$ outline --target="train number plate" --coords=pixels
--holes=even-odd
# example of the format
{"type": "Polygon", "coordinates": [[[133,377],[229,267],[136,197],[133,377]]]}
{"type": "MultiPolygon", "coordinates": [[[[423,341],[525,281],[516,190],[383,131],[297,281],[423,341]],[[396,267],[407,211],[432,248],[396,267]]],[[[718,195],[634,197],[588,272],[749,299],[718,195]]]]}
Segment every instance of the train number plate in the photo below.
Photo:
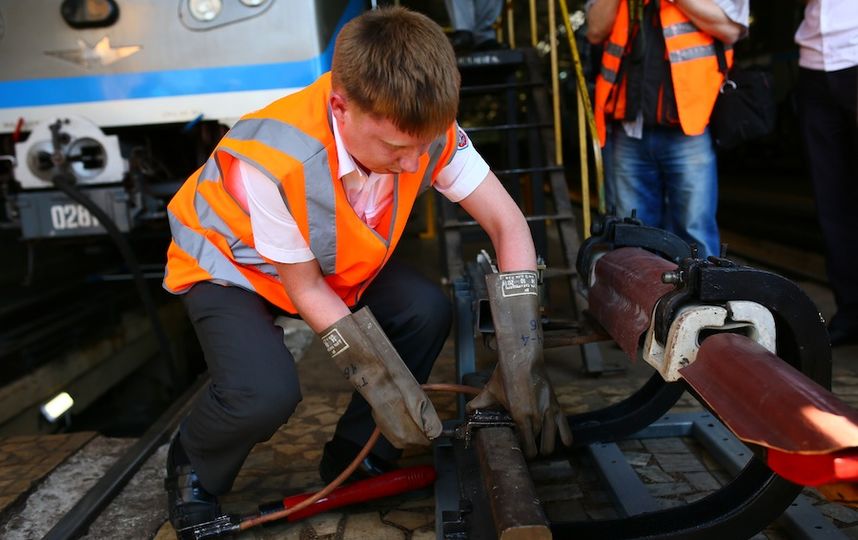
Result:
{"type": "Polygon", "coordinates": [[[98,220],[91,214],[87,208],[80,204],[70,203],[64,204],[55,204],[50,207],[50,220],[52,228],[57,231],[63,231],[79,229],[87,229],[100,226],[98,220]]]}

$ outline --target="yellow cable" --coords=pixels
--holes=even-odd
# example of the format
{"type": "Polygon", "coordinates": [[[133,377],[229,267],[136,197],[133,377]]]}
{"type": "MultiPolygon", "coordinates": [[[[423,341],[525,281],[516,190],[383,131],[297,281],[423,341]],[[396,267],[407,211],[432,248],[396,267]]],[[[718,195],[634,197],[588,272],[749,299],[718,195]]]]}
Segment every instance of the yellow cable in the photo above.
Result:
{"type": "Polygon", "coordinates": [[[531,46],[536,48],[538,43],[537,29],[536,10],[536,0],[529,0],[530,33],[531,37],[531,46]]]}
{"type": "Polygon", "coordinates": [[[562,139],[562,128],[560,115],[559,90],[559,75],[555,12],[553,0],[548,0],[549,33],[550,47],[550,61],[552,92],[552,102],[554,125],[555,151],[555,162],[558,166],[563,164],[562,139]]]}
{"type": "Polygon", "coordinates": [[[516,47],[515,25],[514,24],[515,19],[514,8],[512,0],[507,0],[505,4],[507,26],[508,42],[510,48],[515,49],[516,47]]]}
{"type": "Polygon", "coordinates": [[[590,225],[591,221],[591,216],[589,200],[590,196],[589,191],[589,175],[587,149],[584,142],[586,138],[586,129],[584,113],[584,103],[580,92],[577,92],[577,102],[579,151],[581,175],[582,202],[583,216],[583,233],[584,239],[589,238],[591,229],[590,225]]]}
{"type": "MultiPolygon", "coordinates": [[[[562,15],[575,69],[578,94],[583,101],[583,107],[590,133],[595,165],[598,200],[598,209],[600,213],[605,214],[604,175],[604,170],[600,143],[596,129],[595,119],[579,54],[572,27],[566,0],[559,0],[562,15]]],[[[585,198],[581,203],[589,207],[589,200],[585,198]]],[[[588,182],[588,178],[582,178],[582,187],[584,182],[588,182]]],[[[584,144],[583,137],[579,143],[584,144]]]]}

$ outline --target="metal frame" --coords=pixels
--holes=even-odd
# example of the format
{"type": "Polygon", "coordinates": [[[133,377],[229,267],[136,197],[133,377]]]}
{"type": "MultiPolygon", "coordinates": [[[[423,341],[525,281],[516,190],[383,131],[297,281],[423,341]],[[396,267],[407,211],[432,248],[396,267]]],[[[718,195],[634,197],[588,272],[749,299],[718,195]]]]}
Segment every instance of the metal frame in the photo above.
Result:
{"type": "Polygon", "coordinates": [[[644,429],[631,435],[628,439],[648,439],[674,437],[694,437],[729,473],[737,475],[731,483],[705,498],[681,507],[661,509],[635,471],[629,466],[618,447],[612,443],[589,444],[587,450],[593,458],[599,472],[613,496],[621,518],[588,522],[553,523],[551,530],[560,537],[591,538],[746,538],[775,520],[788,531],[791,538],[810,539],[844,539],[848,537],[815,509],[805,496],[791,502],[802,488],[779,478],[765,480],[767,467],[740,441],[709,412],[693,413],[671,413],[644,429]]]}
{"type": "MultiPolygon", "coordinates": [[[[786,480],[773,472],[709,413],[665,414],[676,402],[687,387],[683,382],[668,383],[655,373],[640,389],[619,403],[601,409],[567,417],[578,450],[585,448],[590,454],[615,498],[622,517],[614,519],[555,522],[551,524],[552,533],[561,538],[665,538],[716,539],[749,537],[783,515],[782,525],[798,538],[843,538],[842,533],[804,500],[794,501],[803,488],[786,480]],[[627,439],[693,436],[735,477],[727,484],[706,497],[679,507],[660,509],[612,441],[627,439]]],[[[446,439],[435,444],[435,455],[438,480],[436,487],[436,534],[439,539],[496,538],[494,524],[489,524],[491,512],[473,451],[467,451],[462,442],[446,439]]],[[[469,277],[463,277],[455,281],[457,379],[461,382],[474,367],[474,311],[477,305],[469,277]]],[[[798,315],[781,314],[788,319],[798,315]]],[[[817,370],[818,365],[804,366],[817,370]]],[[[462,423],[461,419],[448,424],[462,423]]]]}

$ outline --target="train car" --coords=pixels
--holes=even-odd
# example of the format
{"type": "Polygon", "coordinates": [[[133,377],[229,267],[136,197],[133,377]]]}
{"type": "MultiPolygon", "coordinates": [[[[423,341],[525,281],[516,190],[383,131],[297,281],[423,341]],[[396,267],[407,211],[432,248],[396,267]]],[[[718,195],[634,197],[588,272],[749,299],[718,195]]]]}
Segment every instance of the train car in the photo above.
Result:
{"type": "Polygon", "coordinates": [[[63,178],[114,221],[119,230],[127,232],[145,220],[163,218],[164,201],[203,160],[224,131],[243,114],[307,85],[329,68],[337,29],[371,5],[363,0],[27,0],[0,0],[0,147],[0,226],[19,229],[24,240],[102,234],[105,228],[87,207],[56,188],[63,178]]]}

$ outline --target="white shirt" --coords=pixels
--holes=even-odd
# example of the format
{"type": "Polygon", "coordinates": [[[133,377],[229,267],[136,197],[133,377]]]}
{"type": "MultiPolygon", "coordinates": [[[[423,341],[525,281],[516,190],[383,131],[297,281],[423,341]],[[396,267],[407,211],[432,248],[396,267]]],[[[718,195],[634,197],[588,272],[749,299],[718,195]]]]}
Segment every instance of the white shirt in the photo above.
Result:
{"type": "MultiPolygon", "coordinates": [[[[240,175],[245,190],[256,250],[266,258],[279,263],[295,263],[309,261],[314,257],[283,200],[275,183],[256,168],[240,160],[235,160],[226,175],[240,175]]],[[[370,173],[367,177],[344,147],[335,121],[333,123],[333,133],[336,144],[339,165],[338,172],[350,204],[362,221],[374,228],[393,200],[393,174],[370,173]]],[[[459,128],[457,149],[450,163],[440,171],[433,186],[452,202],[457,202],[470,195],[488,174],[489,166],[475,149],[465,133],[459,128]]]]}
{"type": "Polygon", "coordinates": [[[799,65],[804,68],[821,71],[835,71],[849,68],[858,65],[858,2],[854,0],[809,0],[805,8],[804,17],[795,35],[795,41],[800,47],[799,65]]]}

